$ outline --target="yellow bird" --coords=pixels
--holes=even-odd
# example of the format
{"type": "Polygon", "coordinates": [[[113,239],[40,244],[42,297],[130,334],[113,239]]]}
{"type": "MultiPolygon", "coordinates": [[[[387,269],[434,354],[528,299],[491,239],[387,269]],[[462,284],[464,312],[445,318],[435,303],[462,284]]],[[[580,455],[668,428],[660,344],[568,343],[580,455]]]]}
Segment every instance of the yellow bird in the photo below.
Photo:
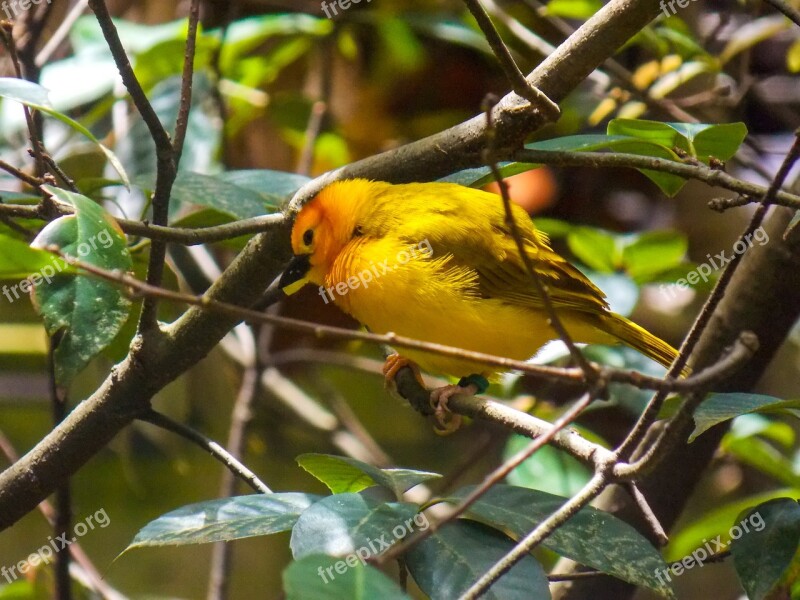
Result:
{"type": "MultiPolygon", "coordinates": [[[[541,298],[524,265],[507,224],[502,198],[494,194],[449,183],[392,184],[361,179],[336,181],[319,192],[296,216],[291,238],[294,256],[279,285],[289,294],[309,282],[318,286],[322,302],[331,302],[376,333],[393,332],[402,336],[520,360],[531,358],[544,344],[558,337],[550,325],[541,298]]],[[[551,249],[547,236],[536,230],[528,215],[514,204],[513,215],[533,266],[545,284],[560,319],[575,342],[606,344],[624,343],[667,367],[676,358],[676,349],[636,324],[609,310],[604,294],[588,278],[551,249]]],[[[443,406],[453,393],[482,393],[495,369],[481,363],[415,350],[402,350],[404,356],[430,373],[461,377],[460,385],[435,390],[431,400],[443,406]]],[[[406,362],[396,360],[389,364],[390,375],[406,362]]]]}

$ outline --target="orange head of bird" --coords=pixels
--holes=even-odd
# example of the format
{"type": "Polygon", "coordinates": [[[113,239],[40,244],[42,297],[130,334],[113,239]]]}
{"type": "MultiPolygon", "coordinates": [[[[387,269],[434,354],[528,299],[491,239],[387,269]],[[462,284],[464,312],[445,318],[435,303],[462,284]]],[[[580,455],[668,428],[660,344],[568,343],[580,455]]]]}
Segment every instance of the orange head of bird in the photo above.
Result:
{"type": "Polygon", "coordinates": [[[355,209],[365,195],[361,180],[351,180],[332,183],[321,191],[299,211],[293,226],[291,238],[292,249],[295,256],[282,275],[279,285],[287,295],[294,293],[307,283],[322,285],[328,272],[339,254],[352,237],[357,217],[355,209]]]}

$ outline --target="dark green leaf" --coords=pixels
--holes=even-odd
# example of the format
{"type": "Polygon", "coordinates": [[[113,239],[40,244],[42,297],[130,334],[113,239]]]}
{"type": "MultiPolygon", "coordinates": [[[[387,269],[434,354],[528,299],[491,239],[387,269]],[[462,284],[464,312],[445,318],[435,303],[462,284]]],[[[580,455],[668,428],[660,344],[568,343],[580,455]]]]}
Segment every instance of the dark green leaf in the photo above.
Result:
{"type": "Polygon", "coordinates": [[[380,485],[389,489],[399,498],[407,490],[425,481],[441,477],[439,474],[421,471],[405,469],[382,469],[352,458],[320,454],[305,454],[298,457],[297,461],[300,466],[329,487],[334,494],[346,492],[357,492],[374,485],[380,485]]]}
{"type": "MultiPolygon", "coordinates": [[[[660,554],[644,537],[628,524],[610,514],[587,506],[544,541],[542,545],[561,555],[633,584],[645,586],[669,597],[674,597],[671,588],[656,577],[656,573],[662,572],[666,568],[666,564],[660,554]]],[[[511,486],[499,485],[494,487],[468,509],[466,516],[506,532],[515,539],[520,539],[562,506],[568,499],[540,491],[511,486]]],[[[469,486],[458,491],[449,501],[455,503],[463,499],[473,488],[469,486]]]]}
{"type": "Polygon", "coordinates": [[[429,524],[423,513],[418,513],[418,506],[410,503],[386,503],[361,494],[343,493],[327,497],[316,503],[302,514],[293,528],[290,545],[295,559],[320,552],[334,556],[344,556],[355,553],[360,557],[366,558],[377,554],[414,531],[427,528],[429,524]]]}
{"type": "MultiPolygon", "coordinates": [[[[100,352],[112,341],[128,317],[130,303],[117,286],[93,277],[56,274],[39,282],[34,289],[34,300],[50,335],[63,334],[54,353],[57,379],[61,385],[66,385],[100,352]]],[[[32,244],[36,247],[58,246],[65,255],[107,270],[130,271],[131,258],[126,245],[126,240],[113,219],[97,204],[84,196],[49,186],[42,187],[59,201],[72,205],[76,214],[61,217],[51,222],[41,231],[32,244]]]]}
{"type": "Polygon", "coordinates": [[[788,498],[779,498],[750,509],[731,529],[738,528],[738,537],[732,533],[733,538],[731,549],[737,574],[750,600],[761,600],[767,597],[773,589],[780,581],[791,564],[800,544],[800,507],[795,499],[788,498]]]}
{"type": "Polygon", "coordinates": [[[322,554],[312,554],[290,564],[283,574],[284,591],[288,600],[309,600],[313,599],[338,600],[411,600],[395,583],[374,567],[361,563],[356,557],[348,562],[337,560],[322,554]]]}
{"type": "Polygon", "coordinates": [[[301,514],[323,497],[310,494],[296,493],[276,493],[272,494],[258,494],[226,498],[191,504],[165,514],[152,521],[140,530],[126,550],[139,547],[194,544],[227,541],[249,537],[267,535],[290,530],[301,514]]]}
{"type": "Polygon", "coordinates": [[[731,523],[738,522],[737,519],[742,512],[748,510],[753,506],[773,499],[787,496],[794,497],[800,497],[800,488],[782,488],[743,498],[724,504],[705,513],[697,520],[685,526],[670,536],[670,542],[665,552],[669,561],[679,560],[685,556],[690,555],[693,550],[703,545],[707,541],[719,535],[722,542],[727,545],[730,539],[730,533],[731,523]]]}
{"type": "MultiPolygon", "coordinates": [[[[459,520],[448,525],[413,548],[406,557],[408,569],[419,587],[434,600],[449,600],[459,597],[491,567],[513,548],[514,544],[504,535],[478,524],[459,520]]],[[[549,600],[551,596],[546,576],[541,566],[533,557],[528,555],[497,581],[481,598],[500,600],[549,600]]]]}
{"type": "MultiPolygon", "coordinates": [[[[171,197],[172,201],[171,208],[176,210],[180,205],[191,206],[197,205],[210,207],[239,219],[254,217],[274,212],[278,207],[273,198],[253,190],[237,185],[218,177],[183,171],[179,173],[173,186],[171,197]]],[[[134,183],[148,190],[152,190],[155,183],[155,174],[135,178],[134,183]]]]}
{"type": "Polygon", "coordinates": [[[781,400],[771,396],[749,393],[719,393],[717,394],[710,394],[696,410],[694,414],[695,429],[690,436],[689,441],[691,442],[714,425],[744,414],[756,412],[769,412],[800,408],[800,400],[781,400]]]}

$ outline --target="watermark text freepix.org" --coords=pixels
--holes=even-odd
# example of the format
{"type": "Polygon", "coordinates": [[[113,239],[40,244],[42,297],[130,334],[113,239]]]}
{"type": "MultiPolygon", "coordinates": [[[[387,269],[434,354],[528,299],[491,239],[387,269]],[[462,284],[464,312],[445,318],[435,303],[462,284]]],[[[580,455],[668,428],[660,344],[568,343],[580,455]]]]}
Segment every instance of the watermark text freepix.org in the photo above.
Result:
{"type": "MultiPolygon", "coordinates": [[[[663,569],[655,569],[654,574],[660,583],[664,584],[671,581],[670,573],[677,577],[696,566],[703,567],[706,560],[714,557],[725,550],[731,541],[723,542],[720,535],[710,540],[703,539],[704,545],[696,549],[689,555],[663,569]]],[[[759,512],[754,512],[729,530],[729,540],[736,540],[752,530],[758,532],[762,531],[766,524],[759,512]]]]}
{"type": "Polygon", "coordinates": [[[48,565],[57,553],[67,548],[79,538],[85,535],[96,527],[105,528],[111,523],[105,509],[99,509],[94,513],[87,516],[83,521],[76,523],[73,529],[74,536],[68,539],[66,531],[56,537],[48,536],[48,543],[42,546],[34,553],[30,554],[27,558],[14,565],[0,567],[0,573],[7,583],[11,583],[41,563],[48,565]]]}
{"type": "Polygon", "coordinates": [[[337,574],[342,575],[350,568],[357,566],[359,562],[365,566],[368,559],[388,549],[396,542],[413,532],[415,526],[420,532],[425,530],[431,525],[423,513],[416,513],[413,518],[409,518],[404,522],[394,527],[391,532],[394,539],[391,539],[389,533],[384,534],[376,539],[368,539],[366,545],[360,547],[342,559],[326,568],[318,567],[318,574],[326,584],[335,579],[337,574]]]}
{"type": "MultiPolygon", "coordinates": [[[[347,10],[354,4],[359,4],[362,0],[331,0],[329,3],[324,0],[321,3],[321,7],[327,18],[331,19],[339,14],[337,8],[343,11],[347,10]],[[332,9],[333,13],[332,16],[328,9],[332,9]]],[[[372,0],[364,0],[368,3],[372,0]]]]}
{"type": "Polygon", "coordinates": [[[666,17],[677,14],[676,13],[675,3],[682,9],[688,7],[690,1],[697,1],[695,0],[661,0],[660,7],[666,17]]]}
{"type": "Polygon", "coordinates": [[[49,5],[52,0],[3,0],[0,4],[0,8],[5,14],[7,19],[13,19],[21,12],[29,10],[32,5],[38,5],[45,1],[49,5]]]}
{"type": "MultiPolygon", "coordinates": [[[[701,280],[706,283],[713,272],[722,268],[732,261],[735,256],[727,254],[724,250],[712,257],[711,253],[707,254],[708,261],[699,265],[684,278],[679,279],[673,283],[659,285],[661,293],[673,298],[679,290],[687,289],[691,285],[697,285],[701,280]]],[[[737,241],[732,248],[735,255],[741,255],[754,245],[754,241],[762,246],[769,242],[769,236],[761,226],[752,233],[737,241]]]]}
{"type": "MultiPolygon", "coordinates": [[[[0,290],[10,304],[21,298],[20,293],[28,294],[31,289],[39,285],[43,281],[50,284],[55,275],[63,271],[63,261],[54,254],[50,264],[45,266],[38,272],[12,286],[3,285],[0,290]]],[[[107,249],[113,245],[114,241],[109,230],[103,229],[93,236],[82,242],[75,248],[76,258],[82,259],[100,247],[107,249]]]]}
{"type": "Polygon", "coordinates": [[[400,266],[406,264],[418,256],[429,257],[433,256],[433,249],[429,241],[426,239],[416,244],[409,245],[407,250],[402,250],[396,255],[394,264],[390,265],[390,258],[378,263],[370,263],[370,267],[362,270],[357,274],[348,277],[347,281],[342,281],[327,287],[319,286],[319,294],[327,304],[334,299],[334,294],[345,296],[350,290],[354,290],[360,287],[368,288],[370,283],[400,266]]]}

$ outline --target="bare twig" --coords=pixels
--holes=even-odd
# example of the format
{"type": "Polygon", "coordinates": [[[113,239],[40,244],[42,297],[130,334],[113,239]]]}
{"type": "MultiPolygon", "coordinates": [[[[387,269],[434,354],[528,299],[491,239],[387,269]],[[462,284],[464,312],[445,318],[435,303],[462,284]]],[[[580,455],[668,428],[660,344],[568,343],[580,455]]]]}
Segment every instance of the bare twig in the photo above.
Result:
{"type": "MultiPolygon", "coordinates": [[[[177,173],[177,166],[173,146],[169,136],[148,99],[135,74],[104,0],[89,0],[89,5],[94,12],[123,82],[148,129],[156,147],[156,182],[152,199],[153,223],[162,226],[167,225],[170,193],[177,173]]],[[[162,279],[166,253],[166,244],[160,241],[152,243],[149,259],[147,281],[154,285],[159,285],[162,279]]],[[[157,306],[156,299],[146,299],[142,309],[139,325],[139,332],[157,331],[157,306]]]]}
{"type": "Polygon", "coordinates": [[[500,172],[494,152],[494,125],[492,119],[492,108],[496,102],[488,97],[484,102],[484,108],[487,120],[486,128],[488,141],[484,156],[484,160],[489,167],[499,187],[506,216],[506,222],[517,247],[521,259],[538,294],[541,298],[550,325],[567,347],[572,358],[584,372],[587,382],[591,383],[597,379],[595,370],[578,349],[560,318],[553,303],[546,285],[534,267],[528,254],[512,211],[512,205],[507,185],[500,172]]]}
{"type": "MultiPolygon", "coordinates": [[[[575,166],[595,168],[612,168],[616,167],[654,170],[675,175],[689,179],[696,179],[712,186],[724,188],[741,194],[762,199],[767,191],[767,187],[737,179],[721,170],[711,168],[701,164],[690,164],[652,157],[647,157],[624,153],[576,152],[551,151],[524,149],[514,153],[513,158],[520,162],[546,164],[556,166],[575,166]]],[[[800,209],[800,196],[782,191],[779,191],[769,197],[769,203],[800,209]]]]}
{"type": "MultiPolygon", "coordinates": [[[[441,527],[462,515],[490,489],[504,479],[509,473],[542,447],[554,440],[561,431],[579,416],[596,397],[595,389],[585,393],[583,397],[548,427],[546,431],[532,441],[524,448],[508,459],[484,478],[480,485],[476,486],[458,505],[454,507],[445,515],[430,524],[427,529],[415,533],[399,543],[394,544],[391,548],[377,557],[373,562],[378,565],[382,565],[401,556],[410,549],[439,530],[441,527]]],[[[450,398],[449,405],[453,409],[460,395],[456,395],[450,398]]],[[[605,458],[611,459],[610,455],[605,458]]]]}
{"type": "Polygon", "coordinates": [[[234,475],[243,481],[256,492],[268,494],[272,492],[269,487],[265,484],[249,469],[219,444],[193,429],[151,409],[138,417],[141,420],[152,424],[163,429],[170,431],[188,440],[207,451],[227,468],[234,475]]]}
{"type": "Polygon", "coordinates": [[[194,63],[200,6],[199,0],[191,0],[188,27],[187,39],[184,52],[184,61],[181,84],[179,105],[173,144],[175,169],[179,166],[183,150],[188,124],[192,100],[192,82],[194,70],[194,63]]]}
{"type": "Polygon", "coordinates": [[[463,0],[467,7],[477,22],[515,93],[527,100],[538,109],[543,111],[549,119],[556,120],[560,114],[560,110],[558,106],[536,87],[530,84],[516,64],[508,49],[493,24],[489,16],[481,5],[479,0],[463,0]]]}
{"type": "Polygon", "coordinates": [[[609,482],[607,472],[603,471],[594,474],[592,478],[578,493],[574,495],[549,517],[543,521],[521,540],[516,544],[514,548],[492,567],[487,571],[461,596],[459,600],[473,600],[478,598],[496,582],[501,576],[507,572],[533,549],[599,495],[609,482]]]}
{"type": "Polygon", "coordinates": [[[800,11],[788,3],[783,0],[763,0],[768,4],[783,14],[797,25],[800,27],[800,11]]]}

